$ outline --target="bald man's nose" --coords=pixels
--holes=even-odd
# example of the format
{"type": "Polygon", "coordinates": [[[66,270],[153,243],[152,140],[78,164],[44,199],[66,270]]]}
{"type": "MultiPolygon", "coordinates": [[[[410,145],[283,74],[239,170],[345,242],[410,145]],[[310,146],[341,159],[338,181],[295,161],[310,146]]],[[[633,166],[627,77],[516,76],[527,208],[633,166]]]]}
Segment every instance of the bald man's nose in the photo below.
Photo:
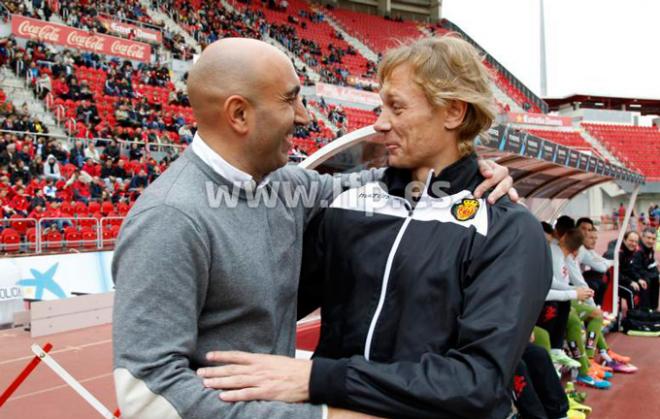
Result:
{"type": "Polygon", "coordinates": [[[295,118],[294,120],[296,124],[303,125],[307,125],[310,123],[310,119],[308,111],[305,108],[302,102],[302,98],[298,98],[296,102],[295,114],[295,118]]]}

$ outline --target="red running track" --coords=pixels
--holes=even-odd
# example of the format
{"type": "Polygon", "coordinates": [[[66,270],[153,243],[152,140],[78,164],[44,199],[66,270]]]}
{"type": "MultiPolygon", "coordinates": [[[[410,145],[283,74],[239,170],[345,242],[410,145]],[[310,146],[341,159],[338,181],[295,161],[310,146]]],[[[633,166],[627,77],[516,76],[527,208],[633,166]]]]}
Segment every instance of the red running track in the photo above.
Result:
{"type": "MultiPolygon", "coordinates": [[[[59,334],[33,340],[21,329],[0,331],[0,391],[5,389],[33,357],[30,347],[33,342],[43,345],[47,341],[53,342],[54,347],[50,354],[112,412],[116,406],[112,377],[111,325],[107,325],[72,332],[59,334]]],[[[612,389],[606,391],[588,390],[589,396],[587,402],[594,409],[590,418],[603,419],[641,419],[660,418],[660,363],[656,360],[660,352],[660,338],[631,337],[619,334],[610,334],[608,340],[612,348],[633,357],[633,362],[641,369],[637,374],[629,375],[618,374],[614,376],[612,389]]],[[[45,365],[41,364],[0,410],[0,418],[7,419],[38,418],[43,419],[84,419],[100,417],[92,408],[45,365]]]]}

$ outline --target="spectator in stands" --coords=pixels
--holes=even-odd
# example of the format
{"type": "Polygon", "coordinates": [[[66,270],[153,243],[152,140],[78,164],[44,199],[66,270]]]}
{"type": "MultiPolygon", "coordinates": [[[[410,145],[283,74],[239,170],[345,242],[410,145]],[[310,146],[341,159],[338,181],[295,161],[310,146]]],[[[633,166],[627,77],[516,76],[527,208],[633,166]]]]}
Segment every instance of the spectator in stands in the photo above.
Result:
{"type": "Polygon", "coordinates": [[[108,141],[106,146],[105,147],[104,151],[104,155],[113,160],[119,158],[120,152],[120,150],[115,139],[110,139],[112,140],[108,141]]]}
{"type": "Polygon", "coordinates": [[[54,180],[51,179],[47,181],[45,187],[44,185],[43,191],[44,195],[49,202],[55,201],[57,198],[57,188],[55,184],[54,180]]]}
{"type": "Polygon", "coordinates": [[[10,179],[11,183],[16,183],[20,179],[23,184],[28,184],[31,179],[31,175],[29,166],[25,164],[24,160],[19,159],[14,163],[10,163],[9,165],[10,179]]]}
{"type": "Polygon", "coordinates": [[[659,303],[659,272],[655,255],[656,233],[655,229],[651,228],[645,228],[641,234],[641,238],[638,249],[633,256],[632,267],[634,274],[633,278],[638,278],[637,281],[640,287],[648,289],[648,301],[640,304],[641,308],[646,308],[654,310],[660,310],[659,303]]]}
{"type": "Polygon", "coordinates": [[[88,141],[87,146],[84,151],[84,155],[85,159],[90,159],[94,162],[99,162],[101,161],[100,154],[99,150],[95,147],[94,142],[90,141],[88,141]]]}
{"type": "Polygon", "coordinates": [[[132,189],[143,189],[147,187],[148,183],[148,178],[145,169],[141,169],[138,174],[132,177],[130,185],[131,190],[132,189]]]}
{"type": "Polygon", "coordinates": [[[46,179],[51,179],[56,181],[62,178],[59,164],[56,158],[53,154],[49,154],[46,162],[44,165],[44,171],[43,173],[46,179]]]}
{"type": "Polygon", "coordinates": [[[37,93],[38,98],[42,100],[49,94],[52,89],[51,79],[48,74],[44,72],[40,76],[35,83],[35,86],[37,93]]]}
{"type": "Polygon", "coordinates": [[[121,181],[127,178],[128,176],[127,172],[125,168],[125,161],[121,159],[120,159],[117,164],[117,165],[113,167],[112,173],[112,177],[119,179],[121,181]]]}
{"type": "Polygon", "coordinates": [[[78,167],[82,167],[85,159],[85,149],[83,141],[75,141],[74,148],[70,150],[69,157],[70,162],[78,167]]]}
{"type": "Polygon", "coordinates": [[[189,125],[185,124],[180,127],[178,133],[181,142],[186,144],[190,144],[192,142],[193,138],[193,134],[191,130],[189,125]]]}

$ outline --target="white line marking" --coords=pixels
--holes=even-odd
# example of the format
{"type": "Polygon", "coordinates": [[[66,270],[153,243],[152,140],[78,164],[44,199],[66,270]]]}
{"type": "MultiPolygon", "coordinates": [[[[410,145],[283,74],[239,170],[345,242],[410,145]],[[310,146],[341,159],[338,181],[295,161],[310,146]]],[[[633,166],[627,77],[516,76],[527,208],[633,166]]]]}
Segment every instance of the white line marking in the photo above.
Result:
{"type": "Polygon", "coordinates": [[[47,353],[37,344],[33,344],[31,348],[34,354],[36,355],[75,391],[106,419],[111,419],[115,416],[72,376],[47,353]]]}
{"type": "MultiPolygon", "coordinates": [[[[113,342],[111,338],[107,340],[99,341],[81,345],[77,346],[68,346],[65,348],[49,352],[51,354],[56,354],[85,349],[86,348],[105,344],[113,342]]],[[[1,361],[0,365],[3,365],[21,361],[29,360],[33,358],[33,356],[25,356],[27,357],[22,357],[1,361]]]]}

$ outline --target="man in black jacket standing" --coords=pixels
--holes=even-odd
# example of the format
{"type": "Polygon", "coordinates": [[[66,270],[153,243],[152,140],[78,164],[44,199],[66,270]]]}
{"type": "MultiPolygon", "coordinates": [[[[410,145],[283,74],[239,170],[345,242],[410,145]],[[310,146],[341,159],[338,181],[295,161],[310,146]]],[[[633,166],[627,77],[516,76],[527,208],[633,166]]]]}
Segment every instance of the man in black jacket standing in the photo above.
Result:
{"type": "Polygon", "coordinates": [[[525,208],[504,198],[495,203],[473,196],[481,180],[472,140],[487,130],[495,119],[488,75],[474,48],[463,40],[448,36],[416,41],[388,52],[378,68],[384,109],[373,127],[383,135],[381,141],[389,151],[388,166],[382,181],[342,192],[307,229],[299,298],[299,316],[321,305],[322,321],[320,341],[312,361],[238,352],[211,353],[209,359],[232,365],[204,369],[200,375],[217,377],[205,380],[205,385],[225,390],[220,396],[225,401],[264,399],[323,403],[379,416],[401,418],[504,418],[510,413],[512,377],[550,287],[552,272],[550,253],[539,222],[525,208]]]}
{"type": "Polygon", "coordinates": [[[659,274],[657,262],[655,259],[655,250],[656,234],[653,228],[647,227],[642,232],[638,249],[633,257],[632,266],[637,278],[643,280],[648,288],[649,298],[649,306],[641,308],[648,308],[655,310],[659,310],[659,274]]]}

